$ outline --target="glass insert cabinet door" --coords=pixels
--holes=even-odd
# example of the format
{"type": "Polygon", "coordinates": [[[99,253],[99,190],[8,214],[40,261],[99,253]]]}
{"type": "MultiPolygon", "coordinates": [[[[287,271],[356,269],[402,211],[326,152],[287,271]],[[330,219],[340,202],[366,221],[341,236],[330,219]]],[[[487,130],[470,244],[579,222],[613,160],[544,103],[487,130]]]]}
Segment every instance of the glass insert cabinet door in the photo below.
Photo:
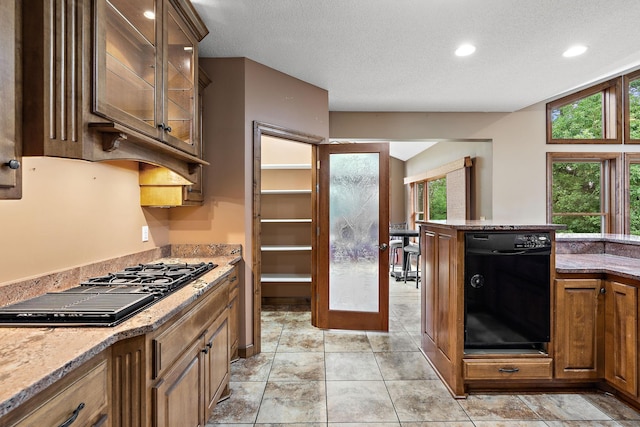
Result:
{"type": "Polygon", "coordinates": [[[192,154],[197,154],[196,143],[199,137],[197,133],[197,40],[185,27],[173,6],[167,0],[96,0],[95,19],[95,79],[94,113],[123,124],[192,154]]]}
{"type": "Polygon", "coordinates": [[[156,103],[158,84],[157,62],[158,50],[156,20],[156,0],[143,0],[134,2],[129,0],[96,0],[95,44],[96,72],[94,106],[95,112],[109,118],[135,127],[154,137],[159,136],[156,124],[162,120],[157,117],[156,103]]]}

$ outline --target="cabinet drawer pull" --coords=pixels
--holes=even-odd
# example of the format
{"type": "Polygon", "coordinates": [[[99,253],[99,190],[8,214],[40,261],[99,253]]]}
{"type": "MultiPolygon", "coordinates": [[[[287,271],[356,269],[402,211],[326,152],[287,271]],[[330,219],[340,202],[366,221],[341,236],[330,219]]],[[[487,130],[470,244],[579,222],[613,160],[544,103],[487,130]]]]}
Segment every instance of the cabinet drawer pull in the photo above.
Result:
{"type": "Polygon", "coordinates": [[[58,427],[67,427],[74,423],[78,416],[80,412],[85,406],[85,405],[82,401],[78,406],[73,412],[71,416],[64,422],[58,427]]]}
{"type": "Polygon", "coordinates": [[[230,278],[230,283],[232,283],[236,281],[237,280],[237,276],[234,276],[230,278]]]}
{"type": "Polygon", "coordinates": [[[514,373],[519,372],[520,369],[516,367],[514,368],[499,368],[498,371],[502,373],[514,373]]]}

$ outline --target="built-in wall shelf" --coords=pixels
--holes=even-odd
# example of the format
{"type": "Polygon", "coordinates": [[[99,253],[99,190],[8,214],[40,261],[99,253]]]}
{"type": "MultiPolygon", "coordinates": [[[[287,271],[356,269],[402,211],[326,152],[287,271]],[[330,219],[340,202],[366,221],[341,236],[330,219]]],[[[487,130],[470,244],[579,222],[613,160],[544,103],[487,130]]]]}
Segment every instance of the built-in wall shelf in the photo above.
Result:
{"type": "Polygon", "coordinates": [[[264,283],[311,283],[312,280],[311,275],[305,274],[261,274],[261,282],[264,283]]]}
{"type": "Polygon", "coordinates": [[[311,168],[311,164],[262,164],[260,169],[266,170],[270,169],[283,170],[303,170],[307,169],[310,170],[311,168]]]}
{"type": "Polygon", "coordinates": [[[313,282],[313,244],[316,228],[314,222],[314,159],[312,145],[262,136],[261,141],[260,216],[260,230],[261,268],[260,277],[262,302],[266,304],[291,304],[308,303],[311,298],[313,282]]]}
{"type": "Polygon", "coordinates": [[[311,194],[311,190],[309,189],[297,190],[299,189],[280,189],[276,190],[263,190],[260,192],[264,195],[272,194],[275,195],[298,194],[311,194]]]}
{"type": "Polygon", "coordinates": [[[267,252],[271,251],[274,252],[297,251],[311,251],[312,247],[303,245],[264,245],[260,247],[262,251],[267,252]]]}
{"type": "Polygon", "coordinates": [[[285,218],[281,219],[261,219],[262,224],[263,223],[311,223],[312,219],[308,218],[294,219],[296,218],[291,218],[283,219],[285,218]]]}

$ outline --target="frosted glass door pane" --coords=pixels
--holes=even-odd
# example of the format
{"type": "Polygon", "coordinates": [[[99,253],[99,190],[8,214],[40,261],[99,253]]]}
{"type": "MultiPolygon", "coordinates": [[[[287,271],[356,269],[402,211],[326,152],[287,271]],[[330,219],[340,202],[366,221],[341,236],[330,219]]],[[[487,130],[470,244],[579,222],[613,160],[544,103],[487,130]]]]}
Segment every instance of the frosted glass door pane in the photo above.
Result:
{"type": "Polygon", "coordinates": [[[330,171],[329,220],[330,225],[329,248],[329,310],[372,312],[379,312],[379,153],[346,153],[344,154],[330,154],[330,171]]]}

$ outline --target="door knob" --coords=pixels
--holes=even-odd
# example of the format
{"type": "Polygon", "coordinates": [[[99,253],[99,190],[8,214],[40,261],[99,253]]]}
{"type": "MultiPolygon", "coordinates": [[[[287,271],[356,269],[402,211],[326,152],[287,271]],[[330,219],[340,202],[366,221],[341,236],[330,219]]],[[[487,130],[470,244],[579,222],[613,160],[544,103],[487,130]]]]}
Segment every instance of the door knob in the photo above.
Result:
{"type": "Polygon", "coordinates": [[[379,247],[381,251],[385,251],[388,247],[388,244],[386,243],[381,243],[379,247]]]}

